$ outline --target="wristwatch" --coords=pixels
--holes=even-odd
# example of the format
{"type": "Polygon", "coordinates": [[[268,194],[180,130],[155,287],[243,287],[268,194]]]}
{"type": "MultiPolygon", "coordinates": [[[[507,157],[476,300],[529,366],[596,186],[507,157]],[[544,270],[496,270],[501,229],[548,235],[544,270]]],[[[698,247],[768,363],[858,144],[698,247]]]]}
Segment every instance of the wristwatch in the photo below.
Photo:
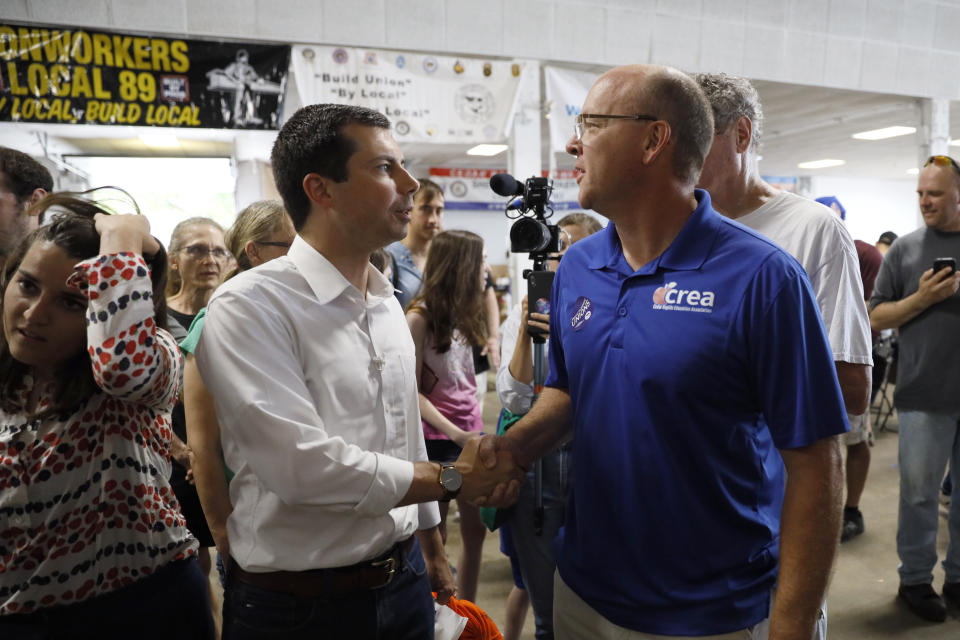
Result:
{"type": "Polygon", "coordinates": [[[438,480],[441,487],[445,492],[440,501],[449,501],[456,498],[461,489],[463,480],[460,471],[452,464],[441,464],[438,480]]]}

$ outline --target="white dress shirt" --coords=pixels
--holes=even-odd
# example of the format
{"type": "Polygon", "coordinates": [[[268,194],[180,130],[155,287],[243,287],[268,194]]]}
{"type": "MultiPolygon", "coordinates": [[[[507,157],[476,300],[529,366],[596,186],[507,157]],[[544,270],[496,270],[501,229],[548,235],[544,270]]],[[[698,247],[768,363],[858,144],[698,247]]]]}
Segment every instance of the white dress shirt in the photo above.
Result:
{"type": "Polygon", "coordinates": [[[211,298],[196,355],[200,372],[215,400],[225,461],[236,474],[229,486],[234,509],[226,523],[233,557],[246,571],[303,570],[348,565],[380,555],[401,539],[440,523],[436,502],[394,508],[413,483],[413,461],[427,459],[420,422],[413,341],[390,283],[370,265],[366,299],[330,262],[297,235],[287,255],[240,274],[223,284],[211,298]]]}

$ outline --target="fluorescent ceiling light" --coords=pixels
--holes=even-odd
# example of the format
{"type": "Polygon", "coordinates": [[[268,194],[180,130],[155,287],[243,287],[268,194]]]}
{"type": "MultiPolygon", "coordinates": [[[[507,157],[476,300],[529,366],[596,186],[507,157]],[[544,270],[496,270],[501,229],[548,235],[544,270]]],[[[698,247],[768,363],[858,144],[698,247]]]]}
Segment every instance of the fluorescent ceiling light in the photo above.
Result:
{"type": "Polygon", "coordinates": [[[919,168],[914,167],[907,170],[906,173],[911,175],[915,175],[919,174],[919,168]]]}
{"type": "Polygon", "coordinates": [[[889,127],[872,130],[856,133],[851,136],[855,139],[866,140],[878,140],[916,133],[916,127],[898,126],[889,127]]]}
{"type": "Polygon", "coordinates": [[[960,146],[960,139],[954,139],[956,140],[951,140],[949,143],[950,146],[960,146]]]}
{"type": "Polygon", "coordinates": [[[180,148],[180,143],[178,139],[175,135],[168,133],[153,133],[149,134],[142,134],[137,137],[146,145],[153,148],[180,148]]]}
{"type": "Polygon", "coordinates": [[[498,144],[480,144],[466,151],[467,155],[484,156],[493,156],[508,150],[508,145],[498,144]]]}
{"type": "Polygon", "coordinates": [[[816,169],[840,166],[846,164],[845,160],[833,159],[823,159],[819,160],[798,163],[797,167],[803,169],[816,169]]]}

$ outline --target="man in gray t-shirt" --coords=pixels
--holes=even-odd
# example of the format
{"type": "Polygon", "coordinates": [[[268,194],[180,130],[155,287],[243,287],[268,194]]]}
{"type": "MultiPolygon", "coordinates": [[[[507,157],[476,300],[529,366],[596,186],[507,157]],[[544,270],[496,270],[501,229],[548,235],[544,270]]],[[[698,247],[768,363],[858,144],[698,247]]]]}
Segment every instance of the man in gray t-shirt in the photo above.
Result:
{"type": "Polygon", "coordinates": [[[946,616],[945,599],[960,607],[960,500],[952,500],[948,521],[951,542],[943,565],[946,573],[942,599],[932,588],[932,572],[937,560],[938,492],[948,460],[955,471],[960,467],[960,273],[948,267],[933,271],[934,261],[940,258],[960,259],[960,167],[948,156],[931,156],[919,174],[917,192],[925,226],[896,240],[885,257],[870,301],[872,329],[898,328],[900,351],[894,403],[899,413],[899,462],[901,478],[897,547],[901,563],[899,595],[913,612],[925,620],[944,621],[946,616]]]}

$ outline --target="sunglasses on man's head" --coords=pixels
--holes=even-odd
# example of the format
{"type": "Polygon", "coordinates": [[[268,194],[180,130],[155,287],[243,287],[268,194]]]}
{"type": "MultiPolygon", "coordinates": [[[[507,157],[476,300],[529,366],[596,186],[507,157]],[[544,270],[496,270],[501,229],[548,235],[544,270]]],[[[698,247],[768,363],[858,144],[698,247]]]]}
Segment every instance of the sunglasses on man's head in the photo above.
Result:
{"type": "Polygon", "coordinates": [[[946,155],[931,155],[923,165],[925,167],[931,164],[942,167],[952,166],[960,175],[960,167],[954,159],[946,155]]]}

